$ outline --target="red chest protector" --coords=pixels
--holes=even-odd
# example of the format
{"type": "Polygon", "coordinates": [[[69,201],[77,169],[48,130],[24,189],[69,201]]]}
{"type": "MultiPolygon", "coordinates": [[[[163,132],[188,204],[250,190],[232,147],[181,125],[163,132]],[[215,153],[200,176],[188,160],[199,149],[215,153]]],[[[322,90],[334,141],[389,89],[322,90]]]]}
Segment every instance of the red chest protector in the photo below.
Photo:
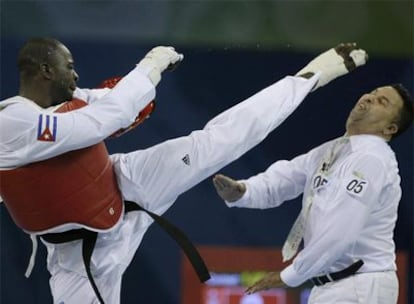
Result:
{"type": "MultiPolygon", "coordinates": [[[[76,224],[95,231],[108,230],[118,222],[122,214],[123,204],[113,169],[105,144],[102,142],[91,147],[69,152],[49,159],[11,170],[0,171],[0,194],[13,220],[19,227],[30,233],[54,232],[54,228],[67,224],[76,224]]],[[[135,122],[128,127],[117,131],[112,136],[117,137],[136,127],[152,114],[155,108],[155,101],[151,101],[137,116],[135,122]]],[[[55,112],[66,112],[78,109],[88,104],[76,98],[59,107],[55,112]]],[[[120,81],[121,77],[115,77],[100,83],[99,88],[112,88],[120,81]]]]}
{"type": "MultiPolygon", "coordinates": [[[[111,161],[104,143],[103,142],[90,147],[65,153],[56,157],[11,170],[0,171],[0,193],[9,212],[17,225],[28,232],[35,233],[44,232],[65,224],[75,223],[93,230],[107,230],[114,226],[120,218],[123,210],[123,203],[117,184],[111,161]]],[[[65,112],[77,109],[86,105],[85,101],[74,99],[58,108],[55,112],[65,112]]]]}
{"type": "MultiPolygon", "coordinates": [[[[87,230],[101,231],[110,229],[120,220],[124,207],[121,195],[117,186],[115,174],[105,144],[102,142],[91,147],[69,152],[50,159],[15,169],[0,171],[0,193],[6,206],[14,221],[18,226],[32,234],[42,234],[42,238],[51,243],[57,244],[77,240],[82,240],[82,256],[87,276],[100,303],[105,303],[94,281],[90,268],[92,254],[97,238],[98,233],[87,230]],[[57,227],[63,227],[67,224],[74,224],[88,228],[88,230],[69,227],[70,231],[59,233],[53,233],[57,227]]],[[[144,211],[157,222],[174,238],[183,249],[193,266],[202,283],[210,278],[209,271],[197,250],[185,234],[159,216],[131,202],[126,202],[126,211],[144,211]]],[[[155,103],[153,100],[147,107],[140,112],[132,125],[113,134],[116,137],[135,127],[148,117],[154,110],[155,103]]],[[[58,108],[55,112],[65,112],[77,109],[86,105],[85,101],[74,99],[58,108]]],[[[25,275],[29,276],[34,264],[37,240],[34,236],[32,257],[25,275]]]]}

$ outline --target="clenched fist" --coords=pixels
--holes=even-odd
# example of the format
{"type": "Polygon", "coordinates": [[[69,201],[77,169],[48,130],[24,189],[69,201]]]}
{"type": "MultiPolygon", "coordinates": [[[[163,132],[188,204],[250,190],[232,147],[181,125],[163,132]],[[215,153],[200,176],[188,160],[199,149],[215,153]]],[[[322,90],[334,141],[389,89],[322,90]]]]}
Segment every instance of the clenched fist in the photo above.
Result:
{"type": "Polygon", "coordinates": [[[150,79],[155,86],[158,84],[161,79],[161,73],[167,69],[175,66],[184,59],[184,55],[177,53],[173,47],[157,46],[150,51],[139,63],[138,66],[150,79]]]}

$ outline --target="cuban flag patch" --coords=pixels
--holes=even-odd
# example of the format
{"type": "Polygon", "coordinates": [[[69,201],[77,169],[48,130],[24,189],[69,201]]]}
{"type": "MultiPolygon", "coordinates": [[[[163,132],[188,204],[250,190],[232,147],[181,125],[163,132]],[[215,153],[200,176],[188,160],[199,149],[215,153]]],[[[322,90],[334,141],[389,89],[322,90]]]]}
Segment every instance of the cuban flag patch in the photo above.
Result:
{"type": "Polygon", "coordinates": [[[44,114],[40,114],[39,116],[38,123],[37,140],[42,141],[53,142],[56,140],[57,128],[57,117],[52,115],[44,114]]]}

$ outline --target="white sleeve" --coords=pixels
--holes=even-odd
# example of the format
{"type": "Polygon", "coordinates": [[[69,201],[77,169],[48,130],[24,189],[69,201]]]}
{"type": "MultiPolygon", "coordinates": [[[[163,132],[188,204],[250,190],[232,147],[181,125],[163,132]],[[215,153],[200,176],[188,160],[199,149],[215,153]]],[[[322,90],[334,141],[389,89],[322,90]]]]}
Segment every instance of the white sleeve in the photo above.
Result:
{"type": "Polygon", "coordinates": [[[290,161],[282,160],[276,162],[265,171],[242,182],[244,182],[246,186],[246,192],[241,199],[235,202],[226,202],[228,207],[239,207],[264,209],[280,206],[284,201],[293,199],[303,193],[306,182],[307,172],[307,165],[310,154],[305,154],[300,156],[299,156],[290,161]]]}
{"type": "Polygon", "coordinates": [[[13,104],[0,111],[0,158],[1,168],[11,168],[21,166],[25,164],[50,158],[65,152],[90,146],[101,141],[119,129],[126,127],[134,121],[137,113],[145,107],[155,96],[155,89],[151,81],[136,68],[127,75],[111,90],[97,102],[77,110],[64,113],[52,113],[35,108],[24,103],[13,104]]]}
{"type": "Polygon", "coordinates": [[[332,196],[325,199],[331,203],[322,206],[318,204],[318,225],[313,228],[312,237],[307,243],[304,249],[297,255],[292,264],[285,268],[281,273],[282,280],[289,286],[294,287],[299,285],[311,278],[318,275],[330,267],[344,252],[350,246],[356,241],[365,224],[370,211],[374,205],[380,201],[380,197],[382,190],[386,184],[386,174],[384,165],[377,157],[370,155],[366,155],[360,157],[351,164],[346,165],[340,177],[340,181],[338,184],[338,191],[332,193],[332,196]]]}
{"type": "MultiPolygon", "coordinates": [[[[100,101],[107,93],[111,92],[111,88],[96,88],[92,89],[84,88],[76,88],[75,92],[74,93],[74,97],[82,100],[88,103],[89,104],[91,104],[97,101],[100,101]]],[[[146,71],[141,67],[136,66],[135,70],[133,71],[139,72],[142,76],[146,78],[150,81],[147,75],[149,73],[146,71]]],[[[128,77],[132,77],[127,75],[122,78],[128,77]]]]}
{"type": "Polygon", "coordinates": [[[90,104],[100,100],[101,98],[111,91],[111,89],[107,88],[95,89],[91,89],[77,88],[74,93],[74,97],[82,100],[90,104]]]}

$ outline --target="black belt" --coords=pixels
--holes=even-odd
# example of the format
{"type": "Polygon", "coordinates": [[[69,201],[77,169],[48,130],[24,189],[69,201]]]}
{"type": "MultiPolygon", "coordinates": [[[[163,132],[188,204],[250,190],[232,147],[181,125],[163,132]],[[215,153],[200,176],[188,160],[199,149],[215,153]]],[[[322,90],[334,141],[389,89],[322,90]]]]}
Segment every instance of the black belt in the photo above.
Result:
{"type": "Polygon", "coordinates": [[[340,271],[327,274],[327,275],[315,277],[311,279],[311,282],[316,286],[321,286],[329,282],[332,282],[340,280],[355,274],[362,266],[365,263],[361,260],[358,260],[358,261],[352,264],[348,267],[340,271]]]}
{"type": "MultiPolygon", "coordinates": [[[[125,212],[138,211],[144,211],[172,237],[180,246],[188,258],[197,274],[201,282],[206,282],[210,277],[209,272],[201,256],[195,247],[184,233],[176,227],[160,216],[145,209],[133,202],[125,201],[125,212]]],[[[56,244],[68,242],[76,240],[82,240],[82,255],[88,279],[100,303],[104,304],[104,302],[91,273],[90,266],[92,253],[97,239],[98,233],[84,229],[77,229],[59,233],[51,233],[40,236],[47,242],[56,244]]]]}

